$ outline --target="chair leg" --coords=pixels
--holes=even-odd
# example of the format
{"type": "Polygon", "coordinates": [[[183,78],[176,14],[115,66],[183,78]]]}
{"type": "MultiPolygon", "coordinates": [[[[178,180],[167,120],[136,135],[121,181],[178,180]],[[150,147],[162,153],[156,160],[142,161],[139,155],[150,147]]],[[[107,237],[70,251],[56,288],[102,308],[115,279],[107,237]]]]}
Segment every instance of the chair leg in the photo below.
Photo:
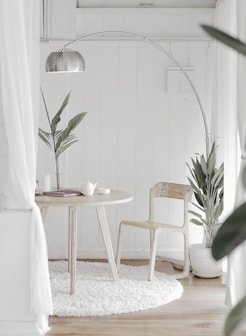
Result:
{"type": "Polygon", "coordinates": [[[189,253],[188,249],[189,247],[189,241],[188,234],[186,233],[184,233],[184,268],[183,273],[184,271],[184,277],[188,277],[190,270],[189,253]]]}
{"type": "Polygon", "coordinates": [[[150,253],[152,251],[154,238],[154,231],[150,229],[149,231],[150,233],[150,253]]]}
{"type": "Polygon", "coordinates": [[[119,271],[121,256],[121,248],[122,236],[121,238],[122,232],[122,227],[123,223],[121,222],[119,227],[118,238],[117,248],[116,257],[116,266],[119,271]]]}
{"type": "Polygon", "coordinates": [[[150,251],[150,256],[149,273],[149,281],[152,281],[154,276],[155,263],[156,259],[157,243],[158,242],[159,230],[150,230],[151,242],[152,240],[150,251]]]}
{"type": "Polygon", "coordinates": [[[184,242],[184,262],[183,271],[179,273],[174,275],[173,277],[177,279],[185,278],[189,276],[190,269],[189,254],[188,248],[189,244],[189,240],[188,235],[187,233],[183,232],[184,242]]]}

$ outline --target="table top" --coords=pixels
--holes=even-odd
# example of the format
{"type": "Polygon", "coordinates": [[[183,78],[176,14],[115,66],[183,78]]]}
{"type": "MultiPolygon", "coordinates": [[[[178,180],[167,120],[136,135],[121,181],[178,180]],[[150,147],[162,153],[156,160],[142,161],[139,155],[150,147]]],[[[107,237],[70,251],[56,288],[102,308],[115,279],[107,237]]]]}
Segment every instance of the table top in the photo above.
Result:
{"type": "Polygon", "coordinates": [[[83,196],[85,195],[78,196],[60,197],[43,195],[37,196],[35,198],[36,203],[41,206],[56,205],[70,205],[91,206],[100,206],[118,204],[129,202],[133,200],[133,196],[129,193],[124,191],[116,190],[111,190],[109,194],[105,195],[98,194],[98,190],[95,190],[94,196],[83,196]]]}

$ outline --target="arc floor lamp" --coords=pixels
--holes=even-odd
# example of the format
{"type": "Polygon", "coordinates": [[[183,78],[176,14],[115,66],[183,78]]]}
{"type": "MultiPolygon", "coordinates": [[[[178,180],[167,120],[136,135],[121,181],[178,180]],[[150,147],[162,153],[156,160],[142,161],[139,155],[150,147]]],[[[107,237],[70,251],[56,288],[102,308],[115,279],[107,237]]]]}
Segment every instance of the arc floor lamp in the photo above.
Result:
{"type": "Polygon", "coordinates": [[[201,100],[197,91],[190,77],[184,68],[172,54],[167,50],[157,43],[151,39],[141,34],[124,31],[115,31],[102,31],[82,36],[72,40],[65,44],[64,43],[64,48],[54,52],[51,52],[47,58],[45,67],[47,72],[81,72],[85,71],[85,61],[82,55],[77,51],[66,48],[71,44],[77,41],[100,35],[110,34],[121,34],[128,35],[132,37],[137,41],[142,41],[152,46],[157,49],[164,54],[175,63],[182,73],[188,82],[192,89],[196,98],[201,112],[205,130],[206,152],[207,157],[208,155],[210,146],[209,141],[209,134],[207,122],[205,112],[201,100]]]}

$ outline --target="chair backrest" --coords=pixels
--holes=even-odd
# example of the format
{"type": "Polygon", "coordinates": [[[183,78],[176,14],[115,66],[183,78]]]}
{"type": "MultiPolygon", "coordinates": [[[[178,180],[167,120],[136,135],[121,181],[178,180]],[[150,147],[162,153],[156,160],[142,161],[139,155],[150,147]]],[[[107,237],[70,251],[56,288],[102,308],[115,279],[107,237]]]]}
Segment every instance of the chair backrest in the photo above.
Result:
{"type": "Polygon", "coordinates": [[[154,220],[154,199],[158,197],[168,198],[175,199],[180,199],[184,201],[184,211],[185,219],[184,217],[185,222],[187,220],[188,208],[188,203],[190,202],[192,195],[192,188],[190,185],[165,182],[157,182],[150,190],[150,200],[149,205],[150,203],[149,214],[149,220],[152,221],[154,220]]]}

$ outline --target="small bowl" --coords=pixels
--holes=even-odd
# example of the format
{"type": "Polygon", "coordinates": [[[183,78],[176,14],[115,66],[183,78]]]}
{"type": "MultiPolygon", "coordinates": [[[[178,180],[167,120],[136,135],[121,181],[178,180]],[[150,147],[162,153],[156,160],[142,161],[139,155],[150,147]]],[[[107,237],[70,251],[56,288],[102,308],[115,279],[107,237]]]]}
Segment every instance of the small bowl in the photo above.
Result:
{"type": "Polygon", "coordinates": [[[98,190],[99,194],[104,195],[106,195],[110,193],[110,189],[108,188],[98,188],[98,190]]]}

